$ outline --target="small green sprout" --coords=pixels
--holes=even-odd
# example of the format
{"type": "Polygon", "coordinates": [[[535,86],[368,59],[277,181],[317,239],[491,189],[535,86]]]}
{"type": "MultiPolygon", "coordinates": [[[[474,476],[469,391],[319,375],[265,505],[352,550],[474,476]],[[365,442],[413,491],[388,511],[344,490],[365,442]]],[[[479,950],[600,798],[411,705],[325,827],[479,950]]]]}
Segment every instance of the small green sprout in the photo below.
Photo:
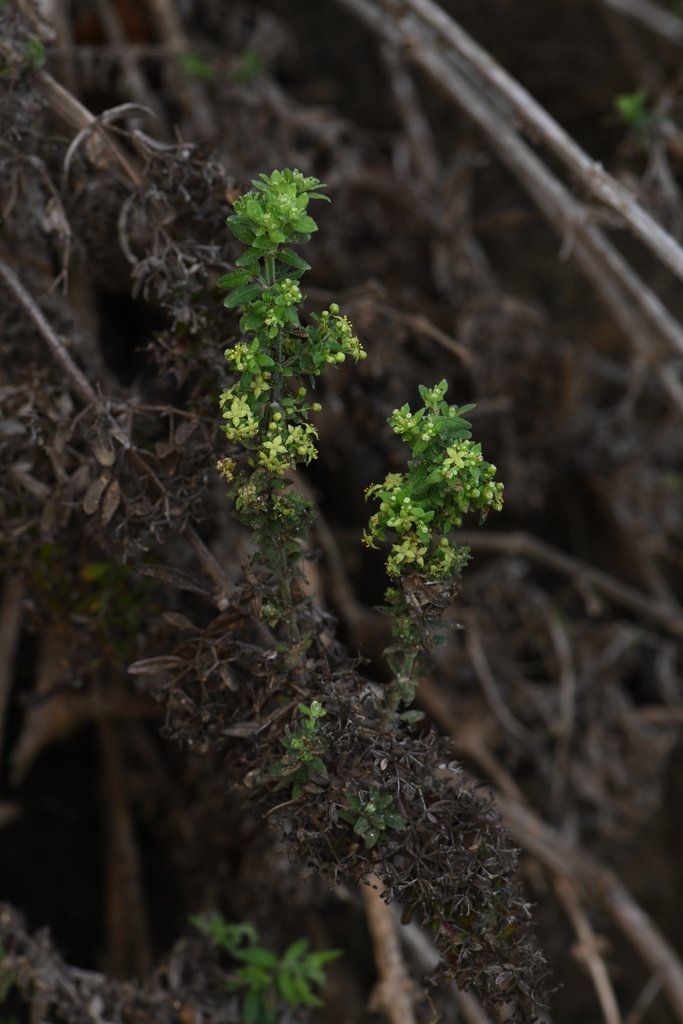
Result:
{"type": "Polygon", "coordinates": [[[230,74],[232,79],[237,83],[243,85],[248,85],[257,78],[265,73],[266,66],[260,55],[252,49],[246,49],[239,59],[232,68],[230,74]]]}
{"type": "Polygon", "coordinates": [[[392,795],[375,788],[368,793],[354,794],[350,792],[344,793],[348,807],[339,809],[338,816],[353,827],[353,831],[363,839],[366,849],[372,849],[389,830],[403,831],[407,825],[406,819],[394,809],[392,795]]]}
{"type": "Polygon", "coordinates": [[[309,782],[319,782],[327,779],[327,769],[321,757],[326,748],[325,742],[318,732],[318,723],[327,713],[319,701],[315,700],[309,705],[299,704],[298,709],[302,718],[300,726],[294,732],[288,727],[280,741],[287,753],[273,766],[272,772],[281,780],[279,785],[292,784],[291,798],[297,801],[303,794],[305,785],[309,782]]]}
{"type": "Polygon", "coordinates": [[[629,128],[638,144],[642,147],[646,147],[653,129],[657,121],[657,117],[649,107],[649,95],[646,89],[642,87],[632,92],[616,95],[614,102],[615,108],[623,124],[629,128]]]}
{"type": "Polygon", "coordinates": [[[179,55],[179,60],[182,70],[188,79],[199,81],[208,81],[214,78],[216,73],[215,68],[202,57],[198,54],[190,51],[179,55]]]}
{"type": "Polygon", "coordinates": [[[208,936],[215,945],[240,964],[226,981],[228,991],[243,994],[241,1013],[242,1024],[275,1024],[280,1017],[278,1010],[283,1003],[292,1010],[301,1007],[320,1007],[324,1005],[315,990],[321,988],[325,982],[324,966],[341,955],[340,949],[310,952],[308,939],[300,939],[292,943],[281,957],[259,945],[256,930],[248,923],[230,924],[219,913],[207,918],[193,918],[192,923],[208,936]]]}
{"type": "Polygon", "coordinates": [[[0,1003],[5,1002],[8,997],[11,990],[15,985],[19,978],[19,972],[13,964],[12,958],[8,954],[4,946],[0,945],[0,1003]]]}
{"type": "Polygon", "coordinates": [[[33,37],[24,45],[23,55],[31,67],[35,70],[40,70],[46,65],[46,55],[44,47],[41,41],[37,37],[33,37]]]}
{"type": "Polygon", "coordinates": [[[650,116],[647,110],[648,94],[647,90],[642,87],[632,92],[620,94],[615,97],[614,103],[616,110],[624,124],[633,127],[642,126],[645,121],[649,120],[650,116]]]}

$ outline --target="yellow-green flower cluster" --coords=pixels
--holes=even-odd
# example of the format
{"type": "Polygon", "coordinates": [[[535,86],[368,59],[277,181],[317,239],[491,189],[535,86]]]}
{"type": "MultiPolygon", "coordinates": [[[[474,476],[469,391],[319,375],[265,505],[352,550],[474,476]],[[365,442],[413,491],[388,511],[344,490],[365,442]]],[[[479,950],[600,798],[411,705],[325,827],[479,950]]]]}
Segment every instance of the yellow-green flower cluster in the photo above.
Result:
{"type": "MultiPolygon", "coordinates": [[[[501,511],[503,503],[503,484],[493,481],[498,467],[484,461],[480,444],[464,439],[447,447],[442,466],[443,479],[448,484],[454,484],[454,500],[464,516],[471,508],[501,511]]],[[[462,519],[456,525],[461,525],[462,519]]]]}
{"type": "Polygon", "coordinates": [[[225,433],[229,440],[237,442],[243,442],[256,436],[259,431],[259,419],[248,394],[244,394],[239,382],[226,390],[220,395],[219,403],[225,423],[223,427],[225,433]]]}
{"type": "Polygon", "coordinates": [[[440,578],[450,573],[459,557],[445,536],[435,536],[433,525],[436,513],[434,509],[427,508],[424,501],[416,500],[411,494],[408,476],[395,473],[387,476],[383,484],[373,485],[366,490],[366,498],[375,496],[380,499],[380,510],[370,517],[369,526],[362,539],[368,547],[377,547],[376,542],[392,532],[397,535],[387,558],[387,571],[390,576],[397,577],[412,571],[420,571],[433,578],[440,578]]]}
{"type": "Polygon", "coordinates": [[[347,355],[351,356],[355,361],[364,360],[367,355],[358,338],[354,335],[352,325],[346,316],[339,313],[339,307],[336,303],[332,303],[329,308],[321,313],[317,326],[323,341],[328,343],[330,350],[326,361],[331,364],[343,362],[347,355]]]}
{"type": "Polygon", "coordinates": [[[478,511],[483,519],[490,509],[501,510],[503,497],[503,485],[494,481],[496,467],[484,461],[480,445],[470,440],[469,423],[460,416],[468,407],[458,408],[450,406],[443,400],[448,385],[443,381],[432,388],[419,388],[424,406],[413,414],[407,405],[394,411],[389,421],[394,431],[410,445],[413,455],[406,473],[390,473],[382,484],[371,485],[365,495],[379,500],[379,509],[370,518],[364,541],[371,548],[389,537],[393,542],[387,561],[387,572],[395,578],[416,571],[435,581],[460,571],[467,553],[452,540],[453,531],[462,525],[464,515],[471,510],[478,511]]]}
{"type": "Polygon", "coordinates": [[[281,414],[276,413],[269,426],[267,435],[259,447],[256,460],[258,465],[280,476],[299,462],[310,463],[318,454],[313,439],[318,437],[315,427],[310,424],[282,424],[281,414]]]}
{"type": "Polygon", "coordinates": [[[261,317],[264,328],[264,332],[268,338],[273,339],[288,325],[293,325],[298,323],[297,307],[303,300],[302,292],[297,283],[289,278],[284,278],[270,288],[264,290],[262,299],[250,303],[246,313],[252,316],[256,310],[261,317]]]}

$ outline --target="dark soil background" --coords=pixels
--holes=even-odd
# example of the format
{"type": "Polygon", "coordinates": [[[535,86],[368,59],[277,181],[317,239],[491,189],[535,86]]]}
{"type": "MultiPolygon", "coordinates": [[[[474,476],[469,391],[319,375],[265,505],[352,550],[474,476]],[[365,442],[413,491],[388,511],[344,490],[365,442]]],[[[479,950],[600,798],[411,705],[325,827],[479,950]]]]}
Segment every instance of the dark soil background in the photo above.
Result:
{"type": "MultiPolygon", "coordinates": [[[[386,584],[381,557],[359,543],[369,512],[362,493],[406,457],[385,421],[396,405],[417,402],[417,386],[448,379],[450,401],[475,404],[473,430],[505,485],[505,511],[463,532],[474,553],[451,618],[464,626],[434,655],[417,700],[471,780],[485,783],[520,854],[518,878],[532,909],[530,932],[552,967],[551,994],[542,1018],[562,1024],[683,1022],[683,686],[681,682],[683,483],[681,282],[530,131],[528,144],[582,207],[577,223],[551,224],[523,177],[504,164],[494,143],[391,35],[399,5],[373,2],[112,0],[0,5],[0,459],[2,582],[0,601],[0,920],[2,1021],[239,1020],[235,1001],[221,994],[216,961],[189,916],[213,911],[256,925],[264,945],[279,951],[299,936],[345,952],[330,968],[327,1004],[313,1019],[350,1024],[388,1019],[373,993],[380,970],[358,887],[348,877],[335,888],[268,827],[251,792],[263,752],[253,722],[269,722],[267,650],[243,608],[250,537],[233,519],[215,464],[227,451],[216,396],[229,379],[221,353],[238,332],[215,284],[240,252],[224,224],[234,200],[260,172],[293,166],[326,182],[332,203],[313,210],[320,227],[308,248],[307,310],[340,302],[369,355],[321,383],[320,458],[296,484],[318,502],[322,515],[311,539],[310,588],[336,658],[361,680],[385,682],[388,623],[377,610],[386,584]],[[599,229],[633,270],[634,290],[623,295],[599,260],[589,273],[578,252],[586,225],[599,229]],[[673,328],[659,333],[637,302],[643,289],[669,309],[673,328]],[[357,11],[378,12],[379,35],[357,11]]],[[[683,30],[662,33],[598,0],[446,0],[440,5],[678,240],[683,229],[683,30]],[[626,124],[614,101],[641,88],[648,92],[640,119],[626,124]]],[[[418,1020],[485,1022],[481,1006],[451,989],[421,989],[425,936],[415,922],[401,931],[418,1020]]],[[[480,93],[507,125],[521,127],[510,107],[483,86],[480,93]]],[[[674,4],[654,7],[675,20],[674,4]]]]}

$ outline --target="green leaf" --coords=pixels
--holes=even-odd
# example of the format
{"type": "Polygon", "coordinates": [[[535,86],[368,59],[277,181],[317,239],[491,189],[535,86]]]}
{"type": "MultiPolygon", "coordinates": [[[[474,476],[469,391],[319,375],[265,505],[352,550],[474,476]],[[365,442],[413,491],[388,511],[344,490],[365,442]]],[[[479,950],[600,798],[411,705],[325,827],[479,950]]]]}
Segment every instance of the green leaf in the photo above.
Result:
{"type": "Polygon", "coordinates": [[[219,288],[225,289],[232,288],[248,283],[252,278],[252,273],[248,270],[238,270],[233,272],[226,274],[219,278],[216,283],[219,288]]]}
{"type": "Polygon", "coordinates": [[[34,70],[39,70],[43,68],[46,62],[46,56],[44,47],[41,41],[37,38],[33,37],[24,45],[23,54],[25,58],[34,70]]]}
{"type": "Polygon", "coordinates": [[[235,289],[228,294],[224,300],[224,306],[231,308],[248,304],[251,300],[257,297],[261,292],[261,287],[257,284],[244,285],[235,289]]]}
{"type": "Polygon", "coordinates": [[[238,240],[248,245],[253,244],[255,237],[255,232],[250,220],[244,216],[238,215],[231,215],[226,222],[228,227],[238,240]]]}
{"type": "Polygon", "coordinates": [[[362,837],[363,837],[366,849],[372,849],[377,843],[380,837],[380,832],[374,829],[371,829],[364,833],[362,837]]]}
{"type": "Polygon", "coordinates": [[[278,957],[270,951],[260,946],[250,946],[242,950],[239,950],[236,955],[244,963],[261,969],[266,968],[272,969],[277,967],[279,962],[278,957]]]}
{"type": "Polygon", "coordinates": [[[242,1009],[242,1016],[243,1024],[269,1024],[272,1019],[272,1011],[263,1002],[259,993],[252,990],[246,994],[242,1009]]]}
{"type": "Polygon", "coordinates": [[[614,104],[617,112],[625,124],[632,126],[638,126],[643,124],[649,117],[646,105],[648,98],[648,91],[644,88],[640,88],[632,92],[615,96],[614,104]]]}
{"type": "Polygon", "coordinates": [[[358,818],[357,812],[342,808],[338,808],[337,813],[338,817],[342,820],[353,826],[354,826],[358,818]]]}
{"type": "Polygon", "coordinates": [[[215,75],[215,69],[196,53],[190,52],[179,54],[179,59],[182,69],[188,78],[203,81],[212,79],[215,75]]]}
{"type": "Polygon", "coordinates": [[[285,952],[282,959],[283,964],[295,962],[303,957],[307,950],[309,945],[309,942],[307,938],[301,938],[290,945],[285,952]]]}
{"type": "Polygon", "coordinates": [[[425,713],[418,710],[410,710],[401,713],[400,718],[403,721],[409,724],[413,724],[423,720],[425,717],[425,713]]]}
{"type": "Polygon", "coordinates": [[[317,224],[309,215],[302,215],[292,220],[292,230],[301,234],[310,234],[317,231],[317,224]]]}
{"type": "Polygon", "coordinates": [[[304,791],[302,781],[296,780],[292,787],[291,796],[292,800],[298,800],[302,796],[304,791]]]}
{"type": "Polygon", "coordinates": [[[332,949],[330,950],[317,951],[310,954],[307,962],[309,975],[315,974],[315,980],[324,981],[324,977],[321,972],[323,965],[342,956],[344,952],[340,949],[332,949]]]}
{"type": "Polygon", "coordinates": [[[290,249],[283,249],[278,252],[277,257],[278,261],[303,273],[311,269],[311,266],[301,257],[297,253],[290,249]]]}
{"type": "Polygon", "coordinates": [[[320,758],[316,757],[308,762],[308,770],[324,778],[328,778],[328,774],[326,766],[320,758]]]}
{"type": "Polygon", "coordinates": [[[261,268],[258,260],[251,251],[248,251],[235,260],[235,266],[240,268],[247,269],[251,272],[252,276],[256,277],[259,273],[261,268]]]}
{"type": "Polygon", "coordinates": [[[279,970],[277,977],[277,987],[282,997],[291,1008],[296,1008],[299,1004],[299,997],[295,983],[291,973],[286,970],[279,970]]]}

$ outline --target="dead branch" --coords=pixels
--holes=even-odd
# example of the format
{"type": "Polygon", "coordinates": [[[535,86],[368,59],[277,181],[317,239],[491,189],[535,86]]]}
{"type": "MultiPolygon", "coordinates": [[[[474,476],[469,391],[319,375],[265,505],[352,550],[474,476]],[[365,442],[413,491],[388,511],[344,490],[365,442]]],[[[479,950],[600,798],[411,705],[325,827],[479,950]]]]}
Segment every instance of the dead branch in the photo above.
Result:
{"type": "MultiPolygon", "coordinates": [[[[425,17],[425,24],[396,16],[393,23],[368,0],[341,0],[371,26],[382,38],[399,39],[409,54],[484,132],[490,144],[515,174],[561,237],[571,240],[570,251],[610,309],[636,350],[652,359],[651,338],[659,338],[675,351],[683,354],[683,331],[651,289],[638,276],[591,220],[591,214],[555,176],[521,137],[511,122],[509,104],[503,112],[488,100],[480,82],[470,81],[472,66],[488,85],[500,90],[505,86],[504,99],[514,98],[513,109],[560,154],[572,153],[572,170],[583,169],[596,194],[625,215],[629,225],[640,238],[647,223],[651,239],[655,237],[654,227],[664,239],[656,254],[680,276],[683,272],[683,249],[648,216],[622,188],[592,162],[499,66],[428,0],[409,0],[408,4],[425,17]],[[436,24],[452,50],[441,53],[430,29],[436,24]]],[[[668,378],[664,383],[670,396],[679,402],[668,378]]]]}
{"type": "Polygon", "coordinates": [[[603,954],[604,941],[596,935],[574,884],[566,877],[556,877],[554,883],[557,894],[575,930],[578,942],[573,951],[574,955],[589,973],[601,1007],[606,1024],[621,1024],[622,1018],[603,954]]]}
{"type": "Polygon", "coordinates": [[[496,797],[496,805],[506,828],[515,840],[557,876],[562,877],[568,874],[580,884],[590,899],[596,899],[608,912],[645,964],[661,979],[663,992],[677,1020],[683,1021],[683,967],[674,949],[662,935],[650,917],[639,905],[614,872],[600,864],[587,852],[577,847],[558,833],[529,810],[502,797],[496,797]]]}
{"type": "Polygon", "coordinates": [[[416,1024],[411,994],[414,985],[405,969],[397,932],[398,925],[391,910],[381,896],[382,884],[376,876],[371,876],[361,887],[369,930],[372,937],[379,980],[371,996],[371,1006],[381,1010],[392,1024],[416,1024]]]}
{"type": "Polygon", "coordinates": [[[102,718],[98,722],[98,733],[103,785],[103,810],[105,865],[107,960],[108,971],[115,977],[125,978],[131,975],[144,977],[152,967],[152,950],[145,905],[141,858],[127,788],[123,754],[115,724],[110,720],[102,718]]]}
{"type": "Polygon", "coordinates": [[[107,0],[94,0],[94,7],[110,42],[120,48],[119,56],[122,73],[127,90],[132,96],[137,98],[160,117],[162,112],[161,107],[146,81],[139,67],[136,53],[127,47],[127,41],[125,32],[121,23],[121,19],[116,7],[107,0]]]}
{"type": "Polygon", "coordinates": [[[518,557],[526,557],[543,564],[562,574],[581,581],[596,589],[623,607],[662,627],[675,636],[683,636],[683,611],[678,604],[668,602],[649,596],[608,574],[585,563],[522,531],[503,533],[492,531],[471,531],[463,530],[457,535],[460,542],[476,550],[502,553],[518,557]]]}
{"type": "Polygon", "coordinates": [[[601,0],[602,5],[636,21],[641,25],[658,34],[668,41],[674,43],[683,44],[683,20],[679,17],[663,8],[655,5],[648,0],[601,0]]]}
{"type": "MultiPolygon", "coordinates": [[[[592,854],[576,845],[545,822],[521,800],[514,797],[517,784],[505,785],[509,774],[487,749],[485,759],[479,761],[477,746],[468,747],[467,754],[487,775],[492,764],[495,770],[494,780],[499,790],[494,796],[495,805],[511,838],[530,854],[554,876],[576,887],[583,900],[601,905],[609,914],[643,961],[661,982],[663,992],[676,1019],[683,1022],[683,966],[676,952],[614,872],[595,859],[592,854]]],[[[420,689],[420,702],[443,730],[452,736],[460,747],[460,733],[453,715],[444,704],[432,700],[433,688],[420,689]]]]}
{"type": "Polygon", "coordinates": [[[410,52],[416,56],[426,41],[428,51],[435,53],[440,44],[446,44],[449,51],[462,62],[462,67],[480,95],[488,91],[503,108],[508,122],[512,113],[534,137],[546,144],[590,194],[620,216],[644,245],[650,250],[683,281],[683,251],[674,238],[651,217],[624,187],[605,171],[602,165],[591,159],[529,93],[432,0],[383,0],[382,5],[365,0],[341,0],[378,30],[378,18],[388,23],[385,12],[387,8],[393,15],[392,22],[410,52]],[[406,16],[406,10],[413,14],[413,20],[406,16]],[[429,30],[428,40],[424,28],[429,30]]]}
{"type": "Polygon", "coordinates": [[[2,753],[2,742],[5,735],[5,721],[14,675],[15,660],[18,648],[23,618],[25,590],[24,581],[18,576],[8,575],[4,580],[0,602],[0,757],[2,753]]]}
{"type": "Polygon", "coordinates": [[[38,305],[26,290],[14,271],[0,257],[0,277],[7,289],[28,315],[45,341],[53,357],[63,370],[70,381],[73,388],[86,405],[98,406],[101,401],[85,376],[75,363],[64,344],[48,322],[38,305]]]}

